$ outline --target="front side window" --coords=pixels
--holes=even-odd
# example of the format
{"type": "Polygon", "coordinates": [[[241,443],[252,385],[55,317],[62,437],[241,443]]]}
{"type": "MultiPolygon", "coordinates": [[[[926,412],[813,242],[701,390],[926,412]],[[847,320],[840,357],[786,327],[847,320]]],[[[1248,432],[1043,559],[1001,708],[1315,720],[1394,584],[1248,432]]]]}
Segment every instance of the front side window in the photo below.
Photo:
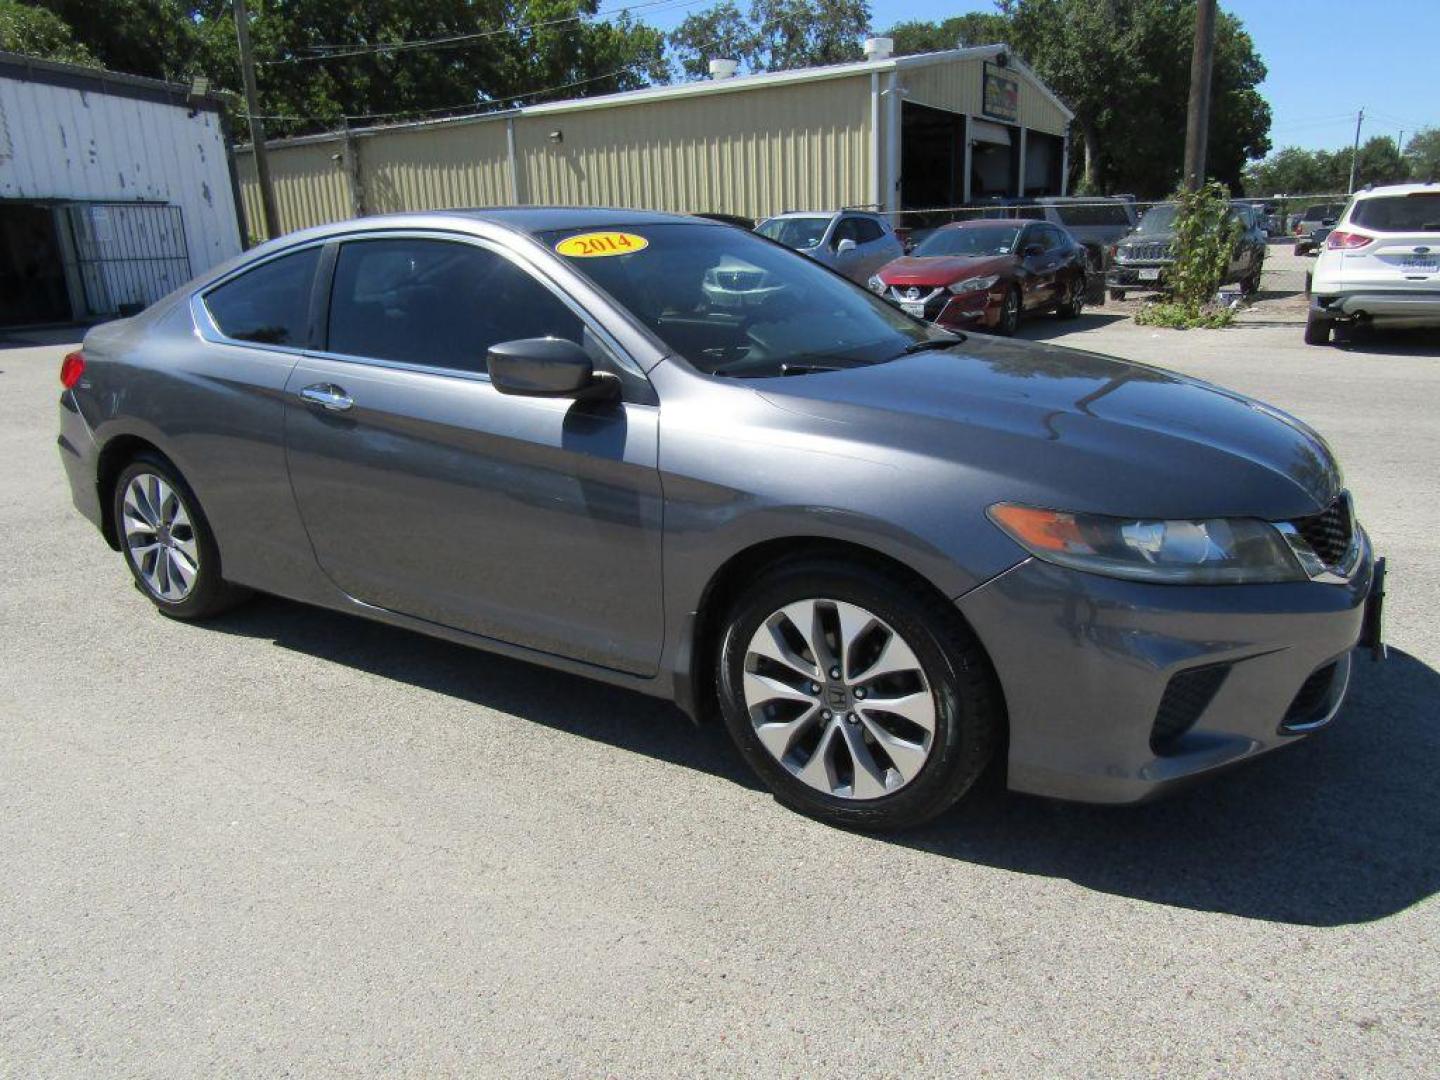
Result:
{"type": "Polygon", "coordinates": [[[205,295],[204,303],[217,327],[225,337],[240,341],[299,347],[307,345],[307,327],[312,285],[320,254],[320,247],[312,247],[264,263],[229,280],[205,295]]]}
{"type": "Polygon", "coordinates": [[[435,239],[399,238],[349,241],[341,246],[336,263],[329,313],[327,350],[332,353],[470,372],[485,372],[488,348],[500,342],[532,337],[559,337],[587,345],[581,318],[533,276],[496,252],[472,244],[435,239]]]}
{"type": "Polygon", "coordinates": [[[997,225],[967,227],[945,228],[938,230],[925,239],[912,253],[917,257],[972,255],[1000,255],[1014,253],[1020,232],[1019,227],[997,225]]]}
{"type": "Polygon", "coordinates": [[[950,336],[904,314],[880,298],[811,261],[739,229],[698,224],[670,223],[640,226],[617,225],[623,232],[597,234],[624,237],[627,243],[582,255],[559,249],[569,237],[595,229],[550,231],[537,237],[595,283],[674,352],[705,374],[739,377],[797,375],[887,361],[902,355],[913,343],[950,336]]]}
{"type": "Polygon", "coordinates": [[[799,250],[813,248],[820,244],[830,223],[831,218],[822,216],[774,218],[761,224],[756,231],[768,238],[789,247],[799,250]]]}
{"type": "Polygon", "coordinates": [[[1440,193],[1424,193],[1402,196],[1385,196],[1358,200],[1351,215],[1351,223],[1379,232],[1440,232],[1440,193]]]}
{"type": "Polygon", "coordinates": [[[857,243],[869,243],[880,240],[885,235],[880,223],[868,218],[856,218],[855,223],[857,243]]]}

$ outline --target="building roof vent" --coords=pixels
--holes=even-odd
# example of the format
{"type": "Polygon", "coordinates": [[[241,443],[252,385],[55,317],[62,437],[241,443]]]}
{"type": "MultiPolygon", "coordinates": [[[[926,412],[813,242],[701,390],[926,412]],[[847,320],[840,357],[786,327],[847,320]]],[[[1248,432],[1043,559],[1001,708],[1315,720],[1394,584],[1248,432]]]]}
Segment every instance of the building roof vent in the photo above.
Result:
{"type": "Polygon", "coordinates": [[[738,61],[734,59],[717,58],[709,60],[709,73],[712,79],[719,80],[732,78],[735,74],[738,67],[738,61]]]}
{"type": "Polygon", "coordinates": [[[865,40],[863,48],[866,59],[873,61],[886,60],[892,55],[894,47],[894,40],[890,37],[872,37],[865,40]]]}

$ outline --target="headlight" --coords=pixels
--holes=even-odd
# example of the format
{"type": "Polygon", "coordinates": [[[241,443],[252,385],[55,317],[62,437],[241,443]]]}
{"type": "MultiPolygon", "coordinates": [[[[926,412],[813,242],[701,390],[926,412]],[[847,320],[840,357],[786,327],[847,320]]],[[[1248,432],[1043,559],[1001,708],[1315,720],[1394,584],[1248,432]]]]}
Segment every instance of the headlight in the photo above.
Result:
{"type": "Polygon", "coordinates": [[[872,275],[867,282],[869,288],[874,292],[878,294],[883,294],[887,287],[883,280],[877,275],[872,275]]]}
{"type": "Polygon", "coordinates": [[[948,286],[948,290],[953,294],[960,294],[989,289],[999,280],[999,275],[992,275],[981,277],[975,277],[956,282],[948,286]]]}
{"type": "Polygon", "coordinates": [[[991,520],[1037,558],[1063,566],[1104,575],[1160,583],[1207,584],[1255,583],[1306,580],[1306,576],[1281,534],[1268,522],[1252,519],[1150,520],[1070,513],[1003,503],[990,507],[991,520]]]}

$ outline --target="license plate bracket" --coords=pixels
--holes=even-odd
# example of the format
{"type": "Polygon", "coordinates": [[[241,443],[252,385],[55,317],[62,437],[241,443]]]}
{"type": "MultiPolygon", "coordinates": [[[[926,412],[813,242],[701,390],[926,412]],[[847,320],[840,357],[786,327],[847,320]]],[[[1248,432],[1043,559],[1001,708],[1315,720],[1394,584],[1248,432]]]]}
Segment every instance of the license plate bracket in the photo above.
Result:
{"type": "Polygon", "coordinates": [[[915,302],[901,301],[901,308],[905,313],[914,317],[923,319],[925,316],[925,304],[922,302],[915,302]]]}
{"type": "Polygon", "coordinates": [[[1386,560],[1382,557],[1375,561],[1370,591],[1365,603],[1361,633],[1358,645],[1369,650],[1374,661],[1387,660],[1388,650],[1383,640],[1383,608],[1385,596],[1386,560]]]}

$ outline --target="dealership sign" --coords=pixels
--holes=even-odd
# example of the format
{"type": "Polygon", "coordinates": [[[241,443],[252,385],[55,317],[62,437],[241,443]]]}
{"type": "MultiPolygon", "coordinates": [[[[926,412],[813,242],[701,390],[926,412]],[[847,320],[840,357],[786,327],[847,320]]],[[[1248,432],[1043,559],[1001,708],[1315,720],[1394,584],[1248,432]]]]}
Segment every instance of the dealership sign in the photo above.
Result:
{"type": "Polygon", "coordinates": [[[1018,120],[1019,80],[986,61],[983,71],[983,99],[982,110],[984,115],[994,119],[1013,122],[1018,120]]]}

